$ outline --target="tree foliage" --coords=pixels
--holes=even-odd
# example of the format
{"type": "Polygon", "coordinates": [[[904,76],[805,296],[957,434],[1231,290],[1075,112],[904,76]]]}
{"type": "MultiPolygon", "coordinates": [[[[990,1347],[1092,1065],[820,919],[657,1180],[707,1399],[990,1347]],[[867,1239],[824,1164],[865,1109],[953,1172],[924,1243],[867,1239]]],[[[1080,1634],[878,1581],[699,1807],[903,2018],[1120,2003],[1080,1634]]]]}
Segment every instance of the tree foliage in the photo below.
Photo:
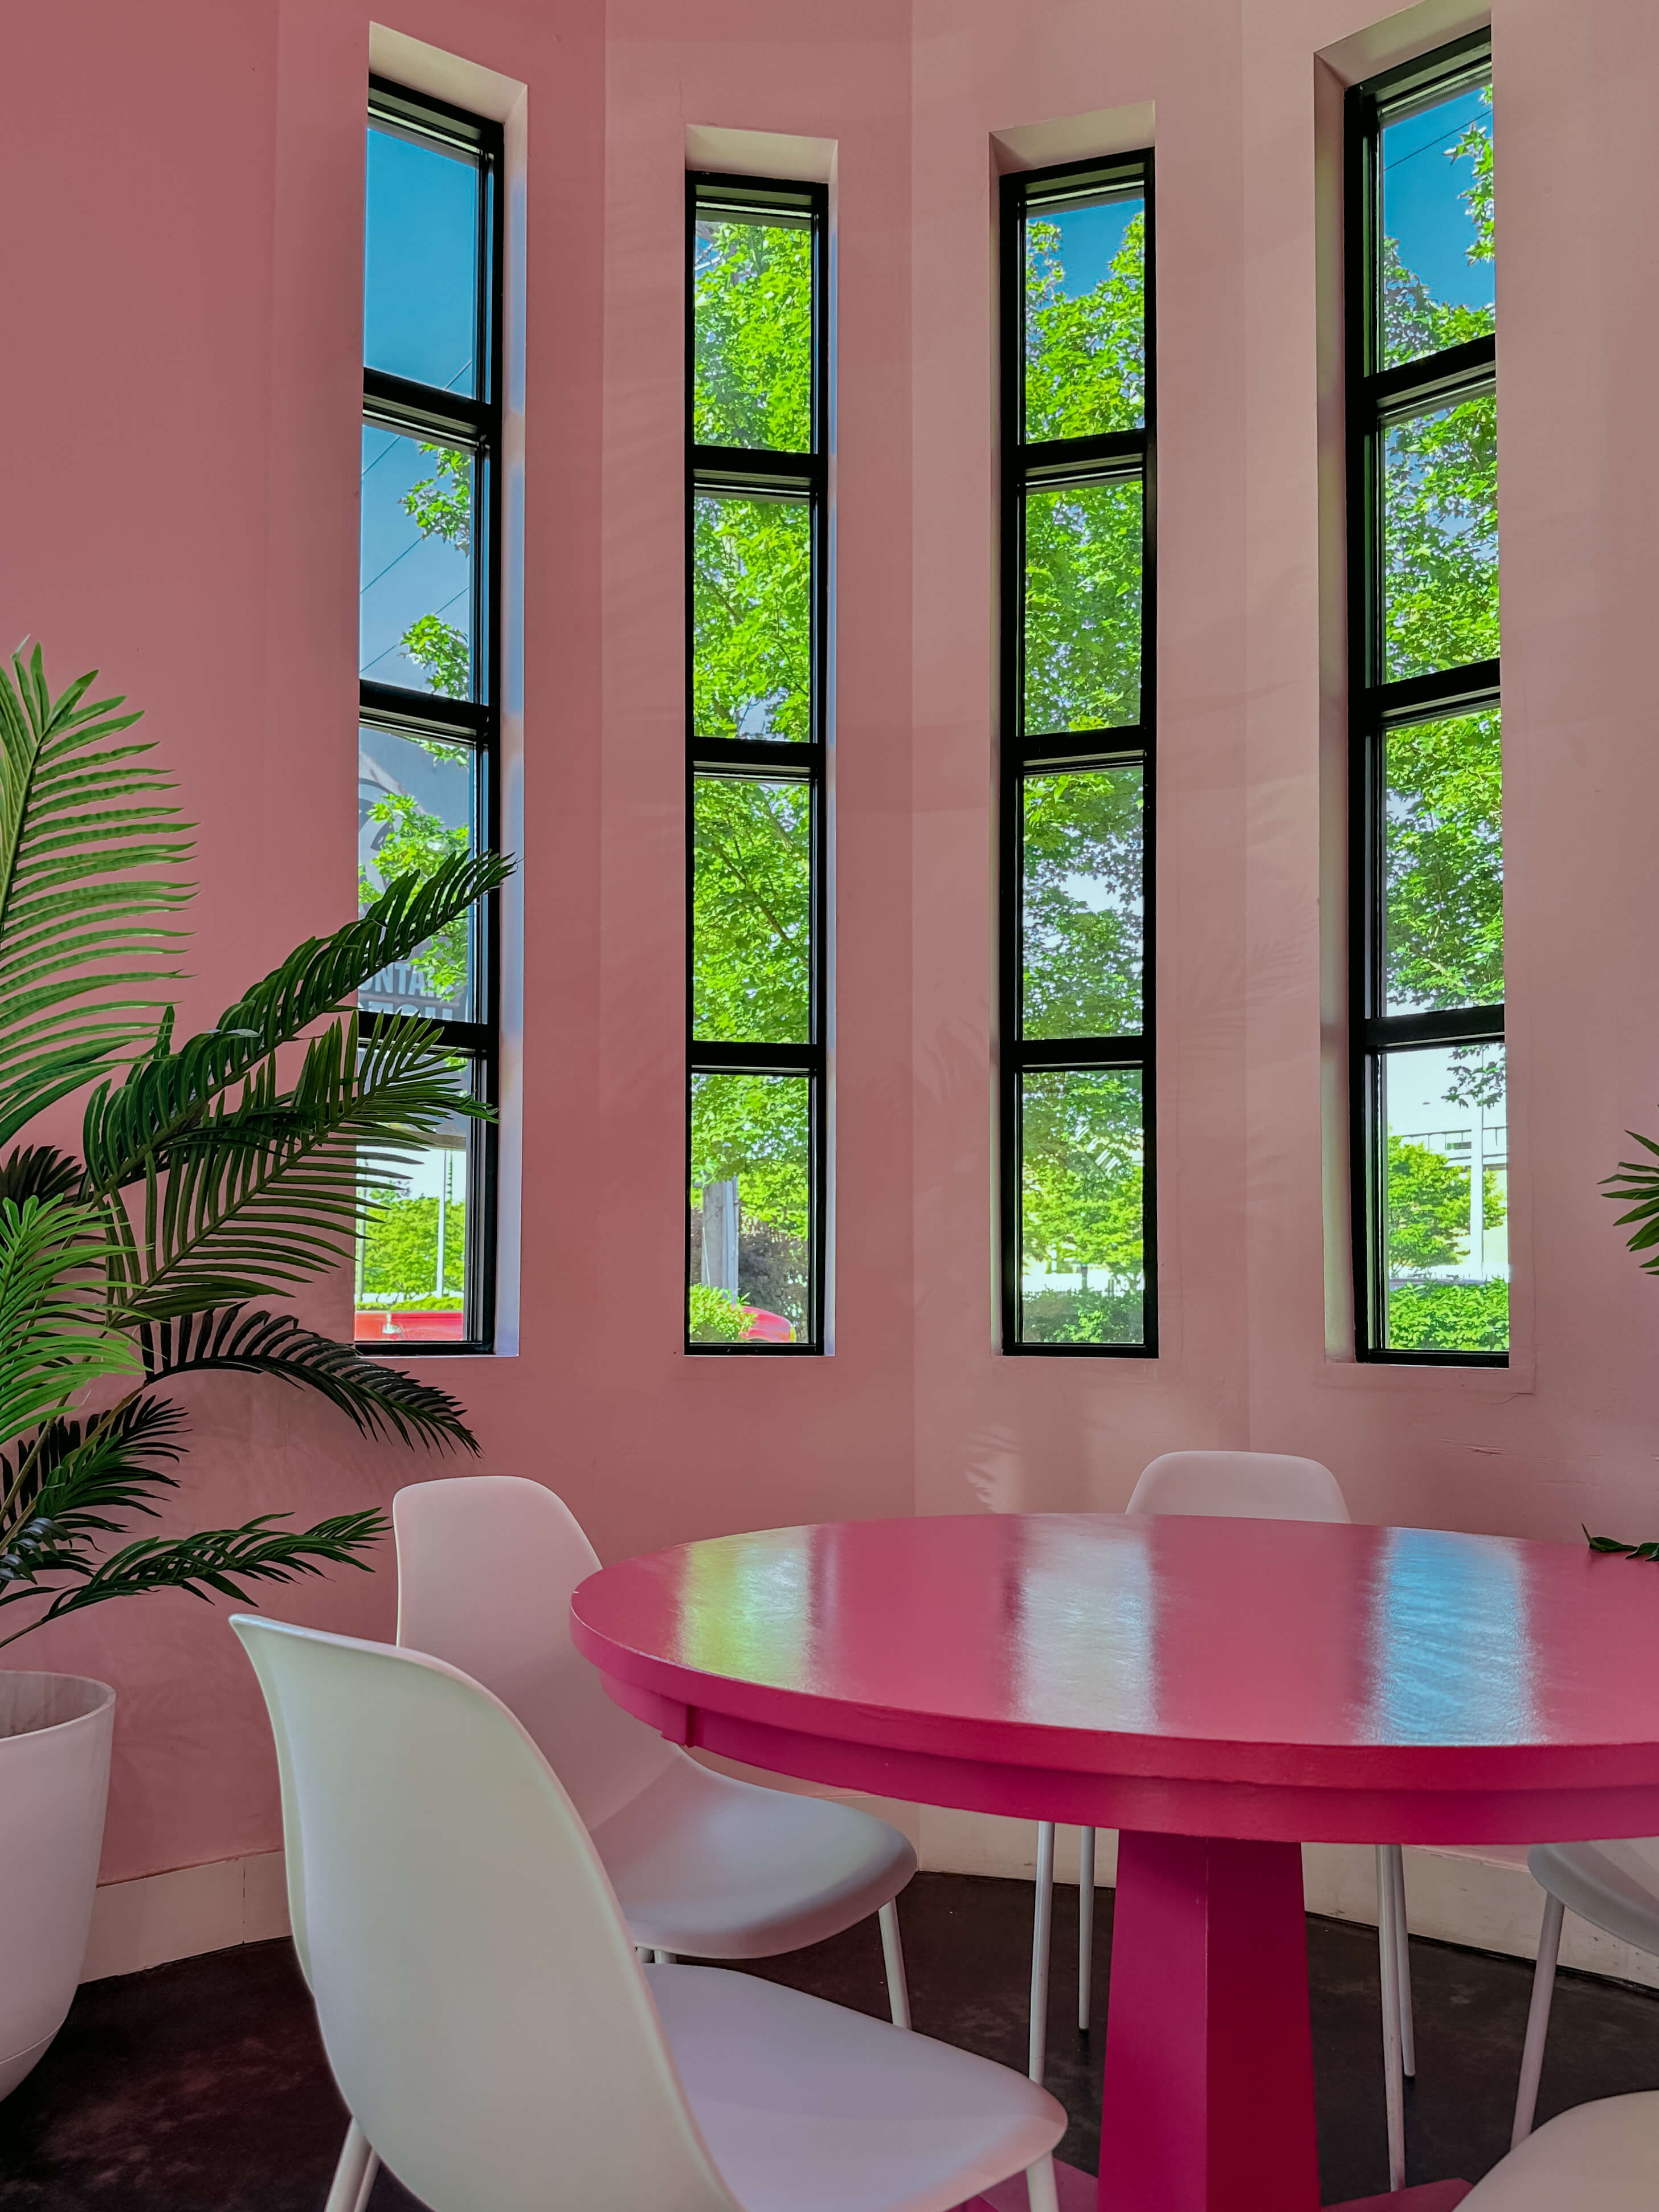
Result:
{"type": "Polygon", "coordinates": [[[439,1283],[440,1200],[436,1195],[406,1197],[397,1185],[387,1185],[374,1192],[375,1210],[364,1243],[358,1284],[360,1304],[392,1305],[428,1311],[459,1310],[464,1305],[466,1209],[465,1199],[450,1200],[444,1207],[442,1284],[439,1283]]]}
{"type": "MultiPolygon", "coordinates": [[[[801,1043],[811,1036],[811,796],[804,782],[703,775],[697,780],[694,810],[693,1015],[696,1035],[710,1042],[801,1043]]],[[[813,735],[812,516],[804,501],[708,493],[696,499],[693,519],[693,713],[698,733],[715,738],[805,741],[813,735]]],[[[694,435],[701,444],[801,453],[811,446],[813,276],[811,231],[788,222],[716,220],[700,225],[696,264],[694,435]]],[[[811,1178],[809,1085],[803,1078],[738,1075],[697,1076],[692,1083],[690,1200],[695,1243],[704,1185],[736,1179],[740,1190],[739,1297],[805,1325],[811,1178]]],[[[693,1281],[690,1324],[698,1341],[738,1336],[747,1325],[726,1292],[693,1281]]]]}
{"type": "MultiPolygon", "coordinates": [[[[1459,1264],[1468,1259],[1470,1242],[1470,1167],[1422,1144],[1390,1134],[1387,1142],[1387,1250],[1390,1276],[1415,1273],[1459,1264]]],[[[1482,1168],[1482,1225],[1488,1231],[1503,1227],[1507,1218],[1502,1178],[1497,1170],[1482,1168]]]]}
{"type": "MultiPolygon", "coordinates": [[[[435,442],[422,442],[417,449],[434,463],[431,475],[416,482],[399,502],[416,526],[422,539],[435,538],[466,556],[471,552],[474,464],[471,454],[435,442]]],[[[420,616],[405,632],[400,642],[410,659],[424,671],[434,691],[443,697],[468,698],[471,692],[471,657],[468,630],[434,612],[420,616]]]]}

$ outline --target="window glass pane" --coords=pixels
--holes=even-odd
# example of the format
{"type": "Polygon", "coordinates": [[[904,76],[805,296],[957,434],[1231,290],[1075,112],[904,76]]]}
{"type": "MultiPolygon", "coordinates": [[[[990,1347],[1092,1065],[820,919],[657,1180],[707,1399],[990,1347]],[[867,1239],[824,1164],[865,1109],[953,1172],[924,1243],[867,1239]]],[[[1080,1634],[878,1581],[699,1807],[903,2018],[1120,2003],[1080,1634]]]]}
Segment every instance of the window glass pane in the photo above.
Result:
{"type": "MultiPolygon", "coordinates": [[[[391,878],[414,870],[428,878],[445,860],[472,850],[477,833],[477,798],[473,756],[468,747],[404,737],[366,726],[359,730],[359,913],[368,911],[391,878]]],[[[358,993],[360,1009],[415,1013],[436,1020],[476,1020],[472,981],[475,968],[472,915],[459,917],[425,945],[414,960],[383,970],[358,993]]]]}
{"type": "Polygon", "coordinates": [[[1383,367],[1417,358],[1495,331],[1492,111],[1490,86],[1468,89],[1384,126],[1381,135],[1382,262],[1381,329],[1383,367]]]}
{"type": "Polygon", "coordinates": [[[1122,1036],[1140,1031],[1143,912],[1142,769],[1129,768],[1027,776],[1023,787],[1023,1032],[1030,1038],[1122,1036]]]}
{"type": "Polygon", "coordinates": [[[1501,1003],[1504,994],[1502,772],[1499,714],[1493,711],[1422,723],[1389,732],[1385,740],[1384,844],[1385,892],[1385,1012],[1394,1013],[1501,1003]]]}
{"type": "Polygon", "coordinates": [[[808,740],[813,736],[811,706],[811,510],[806,501],[698,494],[694,501],[694,726],[697,735],[729,739],[808,740]]]}
{"type": "Polygon", "coordinates": [[[1029,735],[1135,725],[1140,719],[1142,493],[1138,479],[1029,491],[1024,502],[1024,718],[1029,735]]]}
{"type": "Polygon", "coordinates": [[[1143,1156],[1142,1077],[1137,1070],[1032,1071],[1021,1078],[1021,1338],[1025,1342],[1137,1345],[1144,1340],[1143,1156]]]}
{"type": "Polygon", "coordinates": [[[1491,1044],[1395,1051],[1382,1059],[1386,1253],[1385,1343],[1389,1349],[1504,1352],[1508,1349],[1507,1152],[1504,1048],[1491,1044]]]}
{"type": "Polygon", "coordinates": [[[1498,655],[1498,565],[1495,395],[1489,393],[1389,426],[1382,442],[1383,578],[1386,680],[1430,672],[1498,655]]]}
{"type": "Polygon", "coordinates": [[[454,697],[471,696],[472,653],[472,530],[476,466],[471,454],[366,423],[362,433],[360,580],[360,674],[368,680],[454,697]]]}
{"type": "MultiPolygon", "coordinates": [[[[423,1150],[390,1165],[375,1186],[376,1208],[358,1236],[356,1257],[355,1338],[377,1346],[414,1342],[462,1342],[467,1339],[468,1245],[466,1234],[471,1148],[479,1139],[479,1125],[465,1115],[449,1116],[423,1150]]],[[[459,1058],[450,1064],[459,1071],[470,1065],[459,1058]]]]}
{"type": "Polygon", "coordinates": [[[1092,435],[1138,428],[1145,420],[1145,199],[1137,194],[1103,198],[1083,204],[1032,210],[1024,224],[1024,437],[1032,441],[1092,435]]]}
{"type": "Polygon", "coordinates": [[[797,1340],[808,1336],[810,1305],[811,1077],[704,1073],[691,1078],[691,1173],[687,1328],[693,1342],[797,1340]]]}
{"type": "Polygon", "coordinates": [[[480,172],[477,159],[372,123],[368,128],[366,217],[364,361],[368,367],[470,397],[477,396],[477,345],[480,172]]]}
{"type": "Polygon", "coordinates": [[[698,776],[695,791],[694,860],[693,1035],[714,1042],[810,1042],[811,793],[804,783],[698,776]]]}
{"type": "Polygon", "coordinates": [[[812,240],[811,227],[710,215],[699,216],[694,235],[695,330],[694,440],[697,443],[805,453],[811,448],[812,240]]]}

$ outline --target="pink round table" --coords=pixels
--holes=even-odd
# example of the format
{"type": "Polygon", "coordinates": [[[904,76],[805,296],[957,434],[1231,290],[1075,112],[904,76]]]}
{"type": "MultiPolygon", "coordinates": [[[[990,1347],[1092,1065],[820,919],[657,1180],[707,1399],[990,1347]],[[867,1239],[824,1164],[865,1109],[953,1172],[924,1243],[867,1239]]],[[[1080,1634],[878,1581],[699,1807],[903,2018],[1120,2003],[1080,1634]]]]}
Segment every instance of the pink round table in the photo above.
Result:
{"type": "MultiPolygon", "coordinates": [[[[1513,1843],[1659,1832],[1659,1571],[1568,1546],[1421,1530],[1279,1522],[1087,1515],[926,1518],[795,1528],[708,1540],[619,1563],[584,1582],[572,1600],[573,1635],[618,1702],[671,1739],[778,1772],[914,1802],[1120,1829],[1103,2102],[1100,2212],[1312,2212],[1318,2202],[1300,1842],[1513,1843]]],[[[1456,2201],[1438,2185],[1368,2203],[1437,2209],[1456,2201]]]]}

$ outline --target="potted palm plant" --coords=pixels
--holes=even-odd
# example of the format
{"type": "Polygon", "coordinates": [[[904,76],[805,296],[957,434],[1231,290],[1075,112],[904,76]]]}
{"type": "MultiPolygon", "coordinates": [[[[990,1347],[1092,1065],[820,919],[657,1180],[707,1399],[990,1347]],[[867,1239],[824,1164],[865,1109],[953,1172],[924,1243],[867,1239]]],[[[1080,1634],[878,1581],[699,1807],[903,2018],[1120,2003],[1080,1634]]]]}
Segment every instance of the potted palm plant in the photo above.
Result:
{"type": "MultiPolygon", "coordinates": [[[[270,1304],[347,1258],[375,1188],[451,1116],[485,1112],[459,1088],[428,1023],[395,1018],[359,1026],[354,994],[389,963],[409,961],[508,872],[498,857],[453,855],[393,878],[356,922],[302,945],[201,1033],[178,1043],[162,987],[177,977],[189,835],[120,698],[90,700],[91,674],[52,698],[39,651],[0,672],[0,1645],[93,1603],[169,1589],[248,1600],[250,1586],[363,1563],[386,1526],[378,1511],[349,1512],[295,1530],[280,1512],[185,1536],[129,1533],[176,1481],[186,1419],[166,1386],[185,1376],[237,1371],[320,1395],[363,1434],[408,1445],[477,1449],[455,1399],[313,1330],[270,1304]],[[30,1133],[48,1110],[58,1131],[82,1093],[78,1151],[30,1133]]],[[[0,1994],[0,2096],[21,2080],[52,2041],[72,1998],[85,1946],[102,1833],[115,1692],[76,1676],[0,1668],[0,1891],[27,1906],[13,1916],[0,1994]]]]}

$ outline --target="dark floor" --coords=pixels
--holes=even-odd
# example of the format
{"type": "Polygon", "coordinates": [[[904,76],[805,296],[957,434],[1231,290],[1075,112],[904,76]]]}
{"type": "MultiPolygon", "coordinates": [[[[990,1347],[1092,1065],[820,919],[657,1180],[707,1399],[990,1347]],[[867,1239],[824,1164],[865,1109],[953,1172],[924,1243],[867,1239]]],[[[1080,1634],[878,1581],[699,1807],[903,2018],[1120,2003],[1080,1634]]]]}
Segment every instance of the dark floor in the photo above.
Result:
{"type": "MultiPolygon", "coordinates": [[[[15,2212],[319,2212],[344,2125],[289,1943],[281,1941],[228,1951],[85,1987],[47,2058],[0,2109],[0,2205],[15,2212]]],[[[1408,2106],[1411,2181],[1481,2175],[1506,2148],[1531,1978],[1529,1965],[1414,1941],[1419,2077],[1408,2106]]],[[[901,1908],[916,2027],[1024,2069],[1031,1903],[1030,1885],[984,1878],[921,1875],[904,1894],[901,1908]]],[[[1368,1929],[1318,1918],[1308,1923],[1323,2196],[1334,2203],[1387,2188],[1375,1936],[1368,1929]]],[[[1659,2086],[1659,1999],[1627,1987],[1564,1972],[1558,1986],[1540,2117],[1594,2097],[1659,2086]]],[[[1076,1891],[1057,1893],[1048,2084],[1073,2117],[1060,2155],[1093,2172],[1098,2143],[1098,2065],[1111,1930],[1111,1893],[1102,1892],[1097,1916],[1094,2033],[1086,2045],[1073,2028],[1076,1891]]],[[[763,1967],[772,1977],[884,2016],[878,1937],[873,1921],[823,1945],[763,1967]]],[[[372,2212],[405,2212],[416,2202],[383,2174],[372,2212]]]]}

